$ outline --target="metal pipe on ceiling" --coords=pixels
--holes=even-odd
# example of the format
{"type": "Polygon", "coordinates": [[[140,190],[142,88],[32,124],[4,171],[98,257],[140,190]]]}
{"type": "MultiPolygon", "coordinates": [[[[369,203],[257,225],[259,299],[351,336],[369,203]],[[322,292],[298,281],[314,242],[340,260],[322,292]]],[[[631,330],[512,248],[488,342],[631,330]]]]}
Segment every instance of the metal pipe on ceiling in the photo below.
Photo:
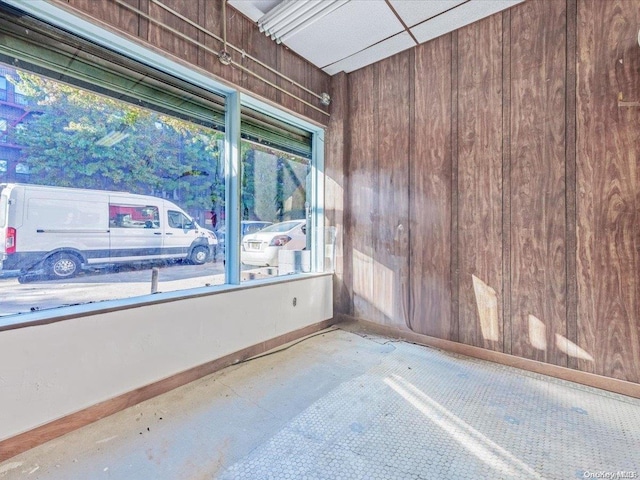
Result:
{"type": "MultiPolygon", "coordinates": [[[[220,58],[220,52],[216,51],[211,48],[173,28],[153,18],[144,12],[126,3],[122,0],[113,0],[118,4],[130,10],[151,22],[161,27],[183,39],[191,43],[220,58]]],[[[321,113],[327,116],[331,116],[327,112],[277,85],[235,61],[231,59],[230,63],[241,70],[283,93],[295,99],[321,113]]],[[[272,71],[287,81],[321,99],[321,101],[325,98],[321,95],[318,95],[285,76],[249,56],[231,44],[227,44],[231,47],[241,52],[245,56],[272,71]]],[[[219,41],[223,41],[221,39],[205,29],[195,24],[192,25],[219,41]]],[[[158,4],[157,0],[150,0],[154,3],[158,4]]],[[[178,14],[179,18],[184,19],[182,16],[178,14]]],[[[191,24],[193,22],[186,20],[191,24]]]]}
{"type": "MultiPolygon", "coordinates": [[[[225,52],[227,46],[241,54],[243,58],[247,58],[273,73],[289,83],[297,87],[324,102],[326,97],[322,94],[318,94],[299,83],[249,54],[244,50],[230,43],[226,39],[226,16],[223,17],[223,25],[225,37],[221,38],[212,32],[186,17],[170,7],[157,0],[151,0],[151,2],[180,19],[191,26],[222,43],[223,43],[225,52]]],[[[262,76],[256,77],[267,82],[262,76]]],[[[227,0],[222,0],[225,5],[227,0]]],[[[120,4],[121,0],[115,0],[120,4]]]]}

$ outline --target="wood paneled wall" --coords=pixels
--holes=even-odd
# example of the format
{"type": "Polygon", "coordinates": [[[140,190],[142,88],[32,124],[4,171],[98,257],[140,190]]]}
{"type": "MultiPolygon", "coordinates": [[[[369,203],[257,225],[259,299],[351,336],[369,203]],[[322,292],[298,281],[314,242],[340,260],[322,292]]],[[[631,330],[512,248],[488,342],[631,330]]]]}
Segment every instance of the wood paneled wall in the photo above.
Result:
{"type": "Polygon", "coordinates": [[[636,40],[640,21],[639,0],[528,0],[522,4],[348,75],[349,103],[345,143],[346,207],[345,277],[351,297],[352,316],[482,348],[634,382],[640,383],[640,110],[640,72],[640,48],[636,40]]]}
{"type": "MultiPolygon", "coordinates": [[[[329,122],[329,117],[237,67],[223,65],[209,49],[218,52],[224,48],[221,42],[203,32],[149,0],[122,0],[127,4],[149,16],[156,21],[147,20],[137,13],[121,5],[115,0],[53,0],[95,21],[167,55],[189,67],[199,67],[216,78],[253,93],[324,125],[329,122]],[[202,48],[165,28],[162,23],[206,46],[202,48]]],[[[282,45],[278,45],[260,32],[255,24],[228,5],[227,10],[227,41],[235,46],[315,93],[329,92],[331,80],[329,76],[282,45]]],[[[222,0],[162,0],[163,4],[200,26],[222,38],[222,0]]],[[[233,59],[270,82],[326,112],[328,108],[321,105],[318,99],[245,56],[229,48],[233,59]]]]}

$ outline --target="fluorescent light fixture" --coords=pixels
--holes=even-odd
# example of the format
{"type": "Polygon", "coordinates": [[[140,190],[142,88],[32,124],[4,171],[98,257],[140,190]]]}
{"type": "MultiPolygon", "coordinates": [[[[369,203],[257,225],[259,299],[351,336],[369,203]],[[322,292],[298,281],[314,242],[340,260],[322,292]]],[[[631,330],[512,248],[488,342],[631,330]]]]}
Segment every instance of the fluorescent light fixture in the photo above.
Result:
{"type": "Polygon", "coordinates": [[[350,1],[351,0],[284,0],[257,21],[260,31],[264,33],[279,44],[350,1]]]}

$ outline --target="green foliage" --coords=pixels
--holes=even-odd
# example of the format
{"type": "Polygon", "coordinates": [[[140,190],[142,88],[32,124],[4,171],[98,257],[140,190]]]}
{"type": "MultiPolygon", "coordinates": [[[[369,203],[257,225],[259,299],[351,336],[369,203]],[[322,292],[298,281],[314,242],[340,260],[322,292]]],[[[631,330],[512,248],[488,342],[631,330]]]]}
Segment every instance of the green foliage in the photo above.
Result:
{"type": "MultiPolygon", "coordinates": [[[[20,72],[16,82],[30,99],[31,114],[26,118],[17,134],[24,161],[30,166],[30,182],[50,185],[125,191],[169,197],[202,221],[214,213],[220,219],[224,217],[224,175],[223,134],[203,126],[109,97],[44,78],[34,74],[20,72]]],[[[242,173],[241,190],[242,216],[244,220],[282,221],[291,218],[300,218],[304,215],[305,185],[309,161],[243,141],[241,145],[242,173]]]]}
{"type": "Polygon", "coordinates": [[[23,156],[30,168],[32,182],[51,185],[110,190],[123,190],[140,193],[175,196],[182,207],[191,211],[221,211],[224,207],[224,176],[220,146],[223,134],[205,127],[115,99],[50,80],[33,74],[21,72],[19,76],[20,87],[33,101],[32,113],[24,123],[25,127],[17,133],[23,156]],[[111,135],[120,134],[120,140],[114,143],[104,142],[111,135]]]}

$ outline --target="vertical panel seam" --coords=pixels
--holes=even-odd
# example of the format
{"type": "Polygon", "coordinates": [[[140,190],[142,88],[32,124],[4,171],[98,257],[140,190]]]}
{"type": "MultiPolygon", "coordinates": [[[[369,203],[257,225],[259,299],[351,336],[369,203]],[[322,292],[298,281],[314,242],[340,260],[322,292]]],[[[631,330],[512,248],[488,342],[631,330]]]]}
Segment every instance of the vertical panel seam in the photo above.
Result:
{"type": "Polygon", "coordinates": [[[371,194],[373,198],[371,202],[373,208],[373,212],[374,217],[371,223],[371,277],[370,282],[371,292],[371,299],[375,298],[375,290],[376,280],[374,267],[377,256],[377,243],[378,237],[375,233],[379,231],[380,221],[380,197],[379,192],[381,191],[380,184],[380,163],[379,159],[380,145],[380,123],[379,118],[380,110],[379,106],[380,100],[380,77],[381,63],[379,62],[373,65],[373,97],[375,100],[373,106],[373,129],[376,140],[373,144],[374,148],[373,155],[373,164],[371,170],[374,176],[372,183],[376,188],[371,194]]]}
{"type": "Polygon", "coordinates": [[[412,203],[412,181],[413,175],[411,175],[412,167],[415,160],[415,107],[415,57],[417,48],[415,47],[410,50],[409,57],[409,73],[408,78],[409,86],[409,114],[408,155],[406,168],[408,176],[407,187],[407,241],[406,286],[407,290],[406,295],[406,304],[405,321],[408,328],[412,331],[413,307],[413,295],[412,254],[412,211],[411,207],[412,203]]]}
{"type": "Polygon", "coordinates": [[[511,66],[511,11],[507,10],[503,13],[502,48],[503,73],[502,108],[503,121],[502,168],[502,246],[502,267],[503,347],[503,352],[508,353],[512,352],[513,331],[511,311],[511,176],[511,66]]]}
{"type": "MultiPolygon", "coordinates": [[[[577,292],[576,283],[577,279],[576,262],[577,246],[576,231],[577,211],[576,154],[577,150],[576,119],[577,112],[575,95],[577,91],[577,80],[575,58],[577,50],[577,0],[567,0],[566,9],[566,56],[565,111],[565,217],[565,232],[566,256],[565,260],[566,292],[566,335],[568,339],[577,345],[577,292]]],[[[567,356],[567,366],[571,368],[577,368],[577,361],[567,356]]]]}
{"type": "Polygon", "coordinates": [[[451,324],[450,329],[454,341],[460,341],[460,322],[459,313],[460,309],[459,278],[459,250],[458,231],[459,227],[458,206],[458,155],[459,112],[458,45],[458,29],[451,33],[450,53],[451,69],[451,120],[450,124],[451,174],[451,217],[450,221],[451,239],[451,264],[450,268],[451,276],[450,282],[451,306],[451,324]]]}
{"type": "MultiPolygon", "coordinates": [[[[352,192],[351,161],[352,140],[351,135],[352,112],[351,91],[351,76],[347,73],[345,89],[347,97],[344,102],[346,134],[344,135],[343,146],[344,151],[343,166],[343,170],[345,173],[345,181],[346,191],[344,195],[346,208],[346,213],[344,221],[348,231],[345,240],[345,251],[348,255],[348,272],[346,276],[349,296],[349,314],[355,317],[353,259],[353,202],[351,196],[352,192]]],[[[279,63],[280,54],[278,50],[277,58],[279,63]]]]}

